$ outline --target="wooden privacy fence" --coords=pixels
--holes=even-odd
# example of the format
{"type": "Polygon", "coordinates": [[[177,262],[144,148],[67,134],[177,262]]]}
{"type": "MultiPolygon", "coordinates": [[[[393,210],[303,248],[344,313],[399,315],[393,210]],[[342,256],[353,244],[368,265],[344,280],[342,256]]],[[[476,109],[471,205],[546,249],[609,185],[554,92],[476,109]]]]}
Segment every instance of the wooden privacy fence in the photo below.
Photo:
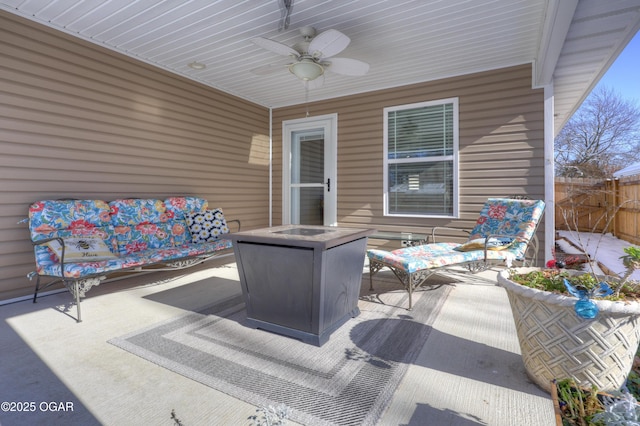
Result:
{"type": "Polygon", "coordinates": [[[577,230],[583,232],[610,233],[618,238],[629,242],[635,245],[640,245],[640,175],[616,179],[609,179],[603,180],[576,178],[566,178],[556,177],[555,182],[555,221],[557,230],[577,230]]]}

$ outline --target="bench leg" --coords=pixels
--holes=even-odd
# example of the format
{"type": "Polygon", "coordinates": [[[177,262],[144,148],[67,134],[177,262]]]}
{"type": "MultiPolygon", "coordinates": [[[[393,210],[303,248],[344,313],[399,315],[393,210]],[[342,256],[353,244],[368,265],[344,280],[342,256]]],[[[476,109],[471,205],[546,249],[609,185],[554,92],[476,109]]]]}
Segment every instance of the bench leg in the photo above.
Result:
{"type": "Polygon", "coordinates": [[[97,276],[93,277],[75,280],[66,280],[64,283],[67,288],[72,294],[75,300],[77,309],[77,322],[82,322],[81,311],[81,306],[80,299],[85,296],[86,292],[90,290],[94,286],[99,285],[102,281],[106,279],[106,276],[97,276]]]}
{"type": "Polygon", "coordinates": [[[34,292],[33,301],[33,303],[36,303],[37,300],[37,296],[40,288],[40,276],[38,275],[37,277],[36,284],[34,292]]]}
{"type": "Polygon", "coordinates": [[[412,310],[412,303],[413,283],[413,274],[408,274],[408,289],[409,301],[409,305],[407,310],[410,311],[412,310]]]}
{"type": "Polygon", "coordinates": [[[77,323],[83,322],[82,321],[81,315],[80,294],[80,285],[79,281],[74,281],[73,286],[74,284],[74,292],[77,311],[77,323]]]}
{"type": "Polygon", "coordinates": [[[35,276],[36,280],[36,283],[34,291],[33,299],[33,303],[37,303],[37,299],[40,291],[45,289],[57,283],[63,281],[58,278],[53,279],[53,280],[43,284],[41,284],[41,276],[34,271],[28,274],[27,276],[31,281],[35,276]]]}

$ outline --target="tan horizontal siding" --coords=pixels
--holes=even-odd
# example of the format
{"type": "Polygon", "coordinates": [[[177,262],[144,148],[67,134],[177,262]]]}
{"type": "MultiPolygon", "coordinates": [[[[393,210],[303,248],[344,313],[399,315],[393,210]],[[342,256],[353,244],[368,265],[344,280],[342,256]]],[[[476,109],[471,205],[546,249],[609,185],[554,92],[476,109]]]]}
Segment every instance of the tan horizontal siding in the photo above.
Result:
{"type": "Polygon", "coordinates": [[[208,199],[211,207],[223,207],[227,218],[241,218],[244,229],[266,226],[268,219],[269,115],[267,109],[64,34],[0,11],[0,300],[31,293],[33,284],[26,279],[26,274],[34,268],[33,254],[26,225],[16,225],[25,216],[31,202],[43,199],[71,198],[112,200],[117,198],[140,197],[164,198],[173,195],[196,195],[208,199]]]}
{"type": "Polygon", "coordinates": [[[311,102],[307,105],[282,108],[273,111],[274,145],[274,224],[281,220],[282,121],[303,117],[307,108],[310,116],[338,113],[338,222],[343,225],[374,227],[380,230],[424,232],[434,226],[455,226],[469,229],[474,223],[481,207],[488,197],[523,195],[537,199],[544,199],[543,132],[543,91],[531,89],[531,66],[525,65],[514,67],[335,99],[329,101],[311,102]],[[455,220],[431,218],[383,217],[383,109],[387,107],[448,98],[459,97],[460,159],[460,218],[455,220]]]}
{"type": "MultiPolygon", "coordinates": [[[[212,206],[222,207],[229,218],[241,218],[245,229],[268,225],[269,112],[264,108],[64,34],[0,11],[0,276],[0,299],[28,293],[33,285],[24,278],[33,267],[33,257],[26,227],[15,223],[25,216],[29,203],[44,198],[89,198],[158,197],[185,194],[206,197],[212,206]]],[[[480,207],[489,196],[526,195],[532,198],[543,198],[543,91],[531,89],[531,66],[521,66],[318,102],[301,105],[273,110],[273,224],[281,223],[282,120],[338,113],[338,221],[342,224],[400,231],[424,231],[435,225],[472,226],[480,207]],[[452,97],[460,98],[460,220],[384,217],[382,199],[383,108],[452,97]]]]}

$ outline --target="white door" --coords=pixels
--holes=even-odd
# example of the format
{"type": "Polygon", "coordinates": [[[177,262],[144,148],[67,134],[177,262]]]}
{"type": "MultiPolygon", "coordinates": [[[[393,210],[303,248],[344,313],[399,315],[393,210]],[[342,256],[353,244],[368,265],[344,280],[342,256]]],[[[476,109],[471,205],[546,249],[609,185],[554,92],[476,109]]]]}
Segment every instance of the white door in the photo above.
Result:
{"type": "Polygon", "coordinates": [[[337,184],[336,172],[337,152],[336,146],[337,136],[337,114],[293,120],[283,122],[283,224],[291,224],[337,226],[337,198],[336,194],[337,184]]]}

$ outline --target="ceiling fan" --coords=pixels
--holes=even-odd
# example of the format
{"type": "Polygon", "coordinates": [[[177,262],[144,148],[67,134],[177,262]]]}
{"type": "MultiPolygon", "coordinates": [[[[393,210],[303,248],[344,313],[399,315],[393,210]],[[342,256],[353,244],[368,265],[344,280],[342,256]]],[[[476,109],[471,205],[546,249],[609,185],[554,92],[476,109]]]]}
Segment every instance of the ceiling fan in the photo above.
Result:
{"type": "Polygon", "coordinates": [[[338,74],[350,76],[363,76],[369,71],[369,64],[358,59],[332,57],[342,51],[350,44],[350,38],[335,29],[325,31],[316,36],[316,30],[312,27],[306,26],[299,29],[305,40],[291,47],[267,38],[258,37],[251,40],[254,44],[270,51],[284,56],[288,56],[295,61],[284,64],[271,64],[250,70],[256,75],[264,75],[279,71],[283,66],[287,66],[290,72],[306,84],[324,75],[327,70],[338,74]]]}

